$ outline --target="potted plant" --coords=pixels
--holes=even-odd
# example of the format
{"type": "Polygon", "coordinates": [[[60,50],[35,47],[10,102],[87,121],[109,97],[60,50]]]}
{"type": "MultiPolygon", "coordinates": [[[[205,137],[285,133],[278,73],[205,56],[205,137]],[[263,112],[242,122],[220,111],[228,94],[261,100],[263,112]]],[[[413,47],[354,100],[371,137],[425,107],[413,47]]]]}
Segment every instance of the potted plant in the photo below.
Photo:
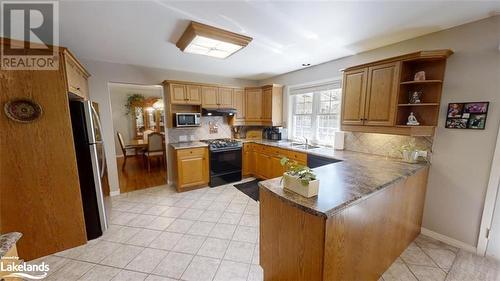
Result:
{"type": "Polygon", "coordinates": [[[417,163],[418,161],[419,154],[420,148],[416,146],[415,141],[411,141],[407,144],[403,145],[399,149],[402,155],[403,161],[407,162],[408,163],[417,163]]]}
{"type": "Polygon", "coordinates": [[[130,114],[133,105],[139,103],[144,102],[145,98],[142,94],[135,93],[133,94],[128,95],[127,99],[127,103],[125,104],[126,110],[126,115],[130,114]]]}
{"type": "Polygon", "coordinates": [[[298,164],[297,161],[291,160],[285,157],[280,160],[281,165],[285,167],[286,169],[281,180],[285,189],[292,191],[301,195],[305,197],[312,197],[317,195],[319,190],[319,180],[316,179],[316,175],[314,173],[309,167],[302,165],[298,164]]]}

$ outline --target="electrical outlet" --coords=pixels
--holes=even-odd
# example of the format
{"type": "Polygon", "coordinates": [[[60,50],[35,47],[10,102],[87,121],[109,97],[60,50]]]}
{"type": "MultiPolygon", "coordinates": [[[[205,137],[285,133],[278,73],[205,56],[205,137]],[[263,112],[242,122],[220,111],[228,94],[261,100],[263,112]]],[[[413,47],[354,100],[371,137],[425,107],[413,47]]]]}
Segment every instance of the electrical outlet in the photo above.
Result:
{"type": "Polygon", "coordinates": [[[190,140],[191,141],[195,141],[196,140],[196,136],[195,135],[191,135],[189,136],[190,140]]]}
{"type": "Polygon", "coordinates": [[[418,156],[425,158],[427,158],[428,154],[429,153],[425,150],[422,150],[418,151],[418,156]]]}
{"type": "Polygon", "coordinates": [[[184,142],[188,140],[187,136],[185,135],[180,135],[179,137],[179,141],[182,142],[184,142]]]}

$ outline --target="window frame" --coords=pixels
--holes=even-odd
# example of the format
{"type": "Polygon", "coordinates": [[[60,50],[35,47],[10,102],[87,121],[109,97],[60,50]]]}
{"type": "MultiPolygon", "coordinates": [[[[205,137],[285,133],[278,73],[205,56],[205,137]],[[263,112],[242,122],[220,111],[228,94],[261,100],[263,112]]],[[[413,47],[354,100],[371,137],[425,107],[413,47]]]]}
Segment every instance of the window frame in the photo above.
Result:
{"type": "Polygon", "coordinates": [[[342,96],[342,78],[337,78],[320,83],[305,85],[301,85],[301,87],[294,87],[289,88],[289,115],[288,113],[290,127],[289,128],[289,138],[293,141],[305,141],[301,138],[295,137],[296,125],[295,116],[311,116],[312,137],[308,139],[310,143],[330,146],[334,146],[334,138],[331,140],[322,140],[318,139],[318,128],[319,124],[318,116],[330,116],[334,114],[328,114],[320,113],[321,103],[321,91],[340,89],[340,94],[338,104],[339,104],[338,115],[338,122],[336,131],[340,131],[342,96]],[[296,96],[309,93],[312,93],[312,112],[309,114],[297,114],[296,109],[296,96]]]}

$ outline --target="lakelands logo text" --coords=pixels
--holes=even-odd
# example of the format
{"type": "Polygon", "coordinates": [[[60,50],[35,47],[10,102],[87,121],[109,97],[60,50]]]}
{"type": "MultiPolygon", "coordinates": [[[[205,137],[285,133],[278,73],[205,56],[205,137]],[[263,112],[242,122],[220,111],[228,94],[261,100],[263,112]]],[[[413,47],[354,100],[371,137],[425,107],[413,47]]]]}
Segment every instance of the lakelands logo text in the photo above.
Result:
{"type": "Polygon", "coordinates": [[[0,272],[8,272],[10,273],[1,277],[2,278],[20,278],[23,280],[39,280],[43,279],[47,276],[50,269],[48,264],[44,262],[40,264],[29,264],[24,262],[20,263],[14,262],[8,262],[7,260],[3,260],[0,263],[0,272]]]}
{"type": "Polygon", "coordinates": [[[58,47],[59,43],[58,8],[58,1],[1,1],[1,32],[0,69],[5,70],[57,70],[59,66],[58,47]]]}

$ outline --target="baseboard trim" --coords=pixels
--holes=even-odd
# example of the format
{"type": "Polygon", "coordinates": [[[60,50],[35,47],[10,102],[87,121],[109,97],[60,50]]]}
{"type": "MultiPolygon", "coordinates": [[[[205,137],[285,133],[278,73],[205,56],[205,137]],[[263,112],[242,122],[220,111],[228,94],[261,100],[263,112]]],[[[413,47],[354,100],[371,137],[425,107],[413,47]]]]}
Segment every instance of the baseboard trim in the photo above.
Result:
{"type": "Polygon", "coordinates": [[[447,236],[438,233],[422,227],[421,230],[421,234],[425,235],[442,242],[447,244],[464,250],[472,253],[476,253],[477,252],[477,248],[473,246],[463,242],[447,236]]]}
{"type": "Polygon", "coordinates": [[[118,191],[112,191],[110,192],[110,196],[115,196],[120,195],[120,190],[116,190],[118,191]]]}

